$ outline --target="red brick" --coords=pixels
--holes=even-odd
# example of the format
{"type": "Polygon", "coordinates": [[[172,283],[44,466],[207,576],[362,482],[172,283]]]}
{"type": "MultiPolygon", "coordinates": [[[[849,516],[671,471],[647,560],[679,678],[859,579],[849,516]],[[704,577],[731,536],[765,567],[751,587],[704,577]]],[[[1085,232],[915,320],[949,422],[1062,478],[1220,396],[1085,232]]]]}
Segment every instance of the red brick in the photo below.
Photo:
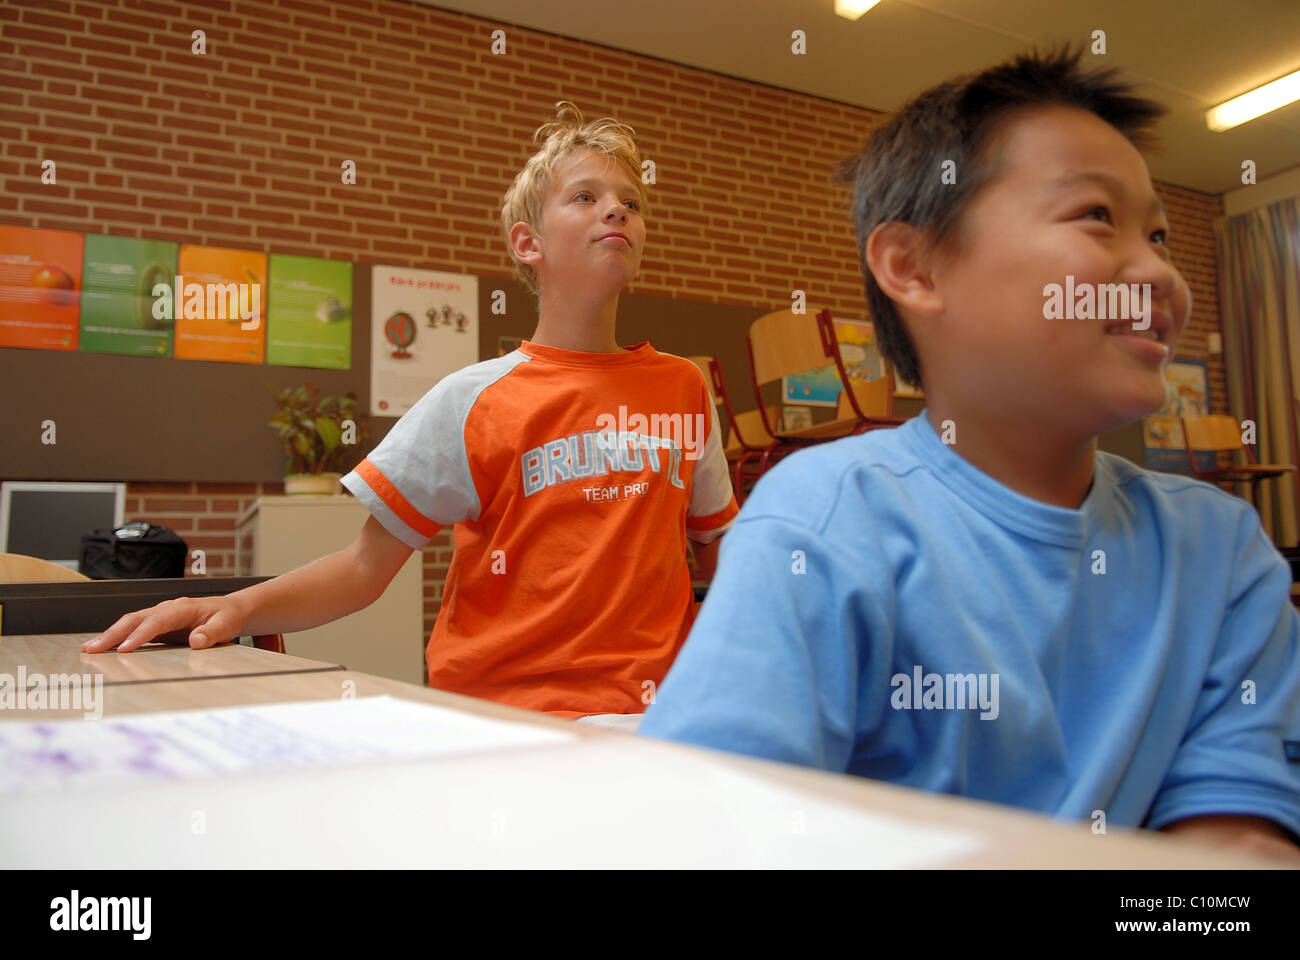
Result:
{"type": "Polygon", "coordinates": [[[145,498],[143,509],[147,512],[154,513],[172,512],[189,513],[207,512],[207,501],[201,498],[181,498],[171,499],[145,498]]]}
{"type": "Polygon", "coordinates": [[[32,199],[23,201],[23,209],[27,212],[45,213],[68,217],[83,218],[87,217],[89,208],[82,204],[64,203],[57,203],[32,199]]]}
{"type": "Polygon", "coordinates": [[[106,86],[118,86],[152,93],[158,91],[158,85],[156,81],[142,77],[100,72],[96,78],[99,84],[106,86]]]}
{"type": "Polygon", "coordinates": [[[74,195],[77,200],[118,204],[129,206],[138,206],[140,202],[138,195],[130,192],[81,188],[75,191],[74,195]]]}
{"type": "Polygon", "coordinates": [[[211,536],[191,535],[185,537],[187,545],[190,549],[219,550],[233,550],[235,546],[235,536],[211,536]]]}
{"type": "Polygon", "coordinates": [[[22,26],[7,26],[5,30],[5,36],[10,39],[23,40],[39,43],[46,43],[56,46],[66,46],[68,42],[66,37],[59,32],[22,26]]]}
{"type": "Polygon", "coordinates": [[[94,217],[106,220],[110,219],[148,225],[155,225],[157,221],[157,214],[149,211],[131,211],[118,208],[107,208],[95,207],[93,213],[94,217]]]}

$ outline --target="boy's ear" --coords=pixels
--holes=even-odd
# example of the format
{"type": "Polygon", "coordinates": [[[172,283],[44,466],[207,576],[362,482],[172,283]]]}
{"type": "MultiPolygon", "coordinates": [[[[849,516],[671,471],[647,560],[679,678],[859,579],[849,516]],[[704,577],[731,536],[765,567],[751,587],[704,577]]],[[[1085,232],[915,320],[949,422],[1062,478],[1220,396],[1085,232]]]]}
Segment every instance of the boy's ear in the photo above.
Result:
{"type": "Polygon", "coordinates": [[[540,237],[534,229],[527,223],[523,221],[517,221],[511,228],[508,236],[511,249],[516,259],[520,262],[532,266],[542,260],[540,237]]]}
{"type": "Polygon", "coordinates": [[[866,262],[882,292],[900,307],[922,316],[936,315],[944,309],[943,300],[935,286],[932,271],[933,262],[925,239],[915,226],[897,221],[877,225],[866,240],[864,253],[866,262]]]}

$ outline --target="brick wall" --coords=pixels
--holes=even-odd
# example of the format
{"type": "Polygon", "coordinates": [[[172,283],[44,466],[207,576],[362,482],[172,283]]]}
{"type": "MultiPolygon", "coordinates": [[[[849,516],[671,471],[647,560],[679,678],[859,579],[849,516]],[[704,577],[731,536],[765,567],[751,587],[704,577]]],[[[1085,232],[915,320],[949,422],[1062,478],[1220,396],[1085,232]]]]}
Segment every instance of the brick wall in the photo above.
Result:
{"type": "MultiPolygon", "coordinates": [[[[235,536],[237,518],[260,495],[283,495],[283,484],[260,483],[222,484],[196,482],[184,483],[128,483],[124,512],[127,520],[143,520],[172,529],[184,540],[191,551],[202,549],[206,576],[238,576],[235,536]]],[[[190,574],[192,565],[187,563],[186,574],[190,574]]]]}
{"type": "Polygon", "coordinates": [[[1212,412],[1227,411],[1226,378],[1222,355],[1212,356],[1208,353],[1207,338],[1211,332],[1221,332],[1218,282],[1212,225],[1214,218],[1225,215],[1222,198],[1164,184],[1157,184],[1157,192],[1165,206],[1170,228],[1170,253],[1191,290],[1193,303],[1192,316],[1181,340],[1177,359],[1202,361],[1208,364],[1212,412]]]}
{"type": "MultiPolygon", "coordinates": [[[[560,98],[577,101],[588,117],[612,113],[636,126],[645,155],[658,165],[650,215],[650,240],[636,292],[731,303],[782,305],[796,286],[833,309],[860,315],[863,309],[852,231],[830,176],[838,159],[856,150],[879,115],[857,108],[506,25],[507,54],[490,53],[492,22],[395,0],[258,0],[76,2],[72,0],[5,0],[0,10],[0,222],[501,276],[512,273],[496,223],[500,196],[527,155],[529,138],[560,98]],[[40,162],[58,163],[58,186],[40,184],[40,162]],[[356,160],[358,184],[340,185],[340,163],[356,160]],[[209,54],[192,55],[190,34],[205,30],[209,54]]],[[[195,484],[131,484],[127,518],[161,522],[208,551],[209,574],[234,573],[233,524],[250,499],[279,486],[195,484]]],[[[1219,318],[1210,221],[1222,210],[1220,200],[1180,188],[1160,187],[1174,227],[1173,254],[1195,291],[1195,316],[1183,353],[1197,358],[1219,318]]],[[[445,532],[424,552],[426,631],[435,617],[451,544],[445,532]]],[[[1224,403],[1222,364],[1211,361],[1216,409],[1224,403]]]]}

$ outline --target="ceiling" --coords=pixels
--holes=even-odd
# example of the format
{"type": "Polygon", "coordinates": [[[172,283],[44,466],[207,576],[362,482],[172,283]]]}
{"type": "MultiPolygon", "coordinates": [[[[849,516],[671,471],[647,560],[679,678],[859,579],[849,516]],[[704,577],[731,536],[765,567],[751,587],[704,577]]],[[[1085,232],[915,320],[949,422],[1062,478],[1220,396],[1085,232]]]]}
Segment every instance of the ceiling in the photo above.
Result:
{"type": "Polygon", "coordinates": [[[1045,47],[1065,41],[1085,44],[1097,28],[1106,31],[1107,54],[1096,59],[1124,68],[1148,94],[1171,108],[1159,130],[1164,149],[1150,161],[1153,178],[1215,195],[1240,186],[1243,160],[1254,160],[1259,180],[1300,165],[1300,102],[1220,134],[1207,130],[1203,111],[1246,90],[1300,68],[1300,0],[884,0],[855,23],[834,15],[833,0],[484,0],[416,0],[427,5],[548,32],[887,113],[932,84],[955,74],[984,68],[1035,45],[1045,47]],[[807,56],[790,53],[791,32],[798,27],[807,33],[807,56]]]}

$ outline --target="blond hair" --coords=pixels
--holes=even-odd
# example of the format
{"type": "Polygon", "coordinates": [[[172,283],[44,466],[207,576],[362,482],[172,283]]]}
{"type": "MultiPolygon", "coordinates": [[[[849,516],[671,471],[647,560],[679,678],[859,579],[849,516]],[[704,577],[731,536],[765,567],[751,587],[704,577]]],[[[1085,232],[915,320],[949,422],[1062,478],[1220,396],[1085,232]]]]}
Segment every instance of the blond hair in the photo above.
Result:
{"type": "Polygon", "coordinates": [[[501,220],[518,279],[534,294],[539,294],[539,283],[532,267],[519,261],[509,243],[509,233],[514,223],[523,221],[539,234],[544,202],[555,168],[574,151],[586,148],[608,157],[620,166],[636,186],[641,213],[646,213],[646,191],[641,178],[641,159],[631,126],[608,117],[584,123],[580,110],[570,101],[561,101],[556,104],[557,120],[544,124],[535,131],[532,142],[544,141],[539,149],[530,157],[505,194],[501,215],[501,220]]]}

